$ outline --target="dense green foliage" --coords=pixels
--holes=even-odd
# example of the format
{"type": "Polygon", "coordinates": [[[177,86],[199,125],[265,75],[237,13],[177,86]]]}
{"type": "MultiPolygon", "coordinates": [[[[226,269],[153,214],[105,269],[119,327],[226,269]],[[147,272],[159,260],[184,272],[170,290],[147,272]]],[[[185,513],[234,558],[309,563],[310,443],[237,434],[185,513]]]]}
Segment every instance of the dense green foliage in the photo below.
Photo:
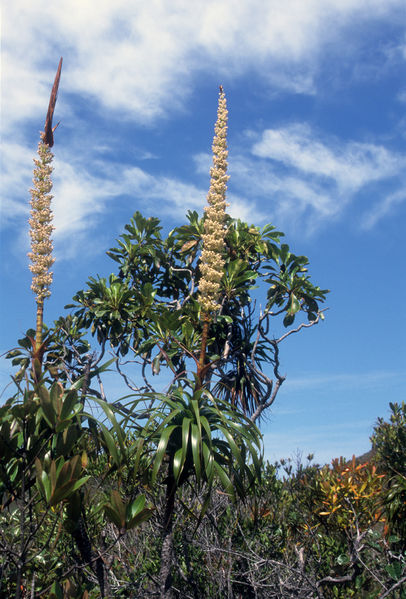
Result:
{"type": "Polygon", "coordinates": [[[371,440],[376,454],[376,460],[380,469],[387,474],[384,497],[386,508],[392,531],[398,536],[398,547],[406,552],[406,403],[402,401],[402,405],[390,403],[391,412],[390,421],[386,422],[381,418],[379,418],[371,440]]]}
{"type": "MultiPolygon", "coordinates": [[[[162,515],[166,504],[166,482],[157,465],[150,474],[152,454],[140,452],[139,438],[149,447],[148,433],[160,440],[160,428],[137,430],[125,428],[105,404],[110,424],[105,427],[84,412],[79,390],[65,391],[55,382],[48,393],[46,383],[40,386],[38,396],[28,390],[23,402],[10,400],[1,410],[0,440],[2,456],[1,481],[1,597],[28,597],[33,587],[36,597],[100,597],[101,590],[109,597],[157,597],[160,570],[162,515]]],[[[174,597],[256,597],[263,598],[318,597],[333,598],[362,597],[405,598],[406,557],[399,532],[399,521],[392,516],[391,473],[382,474],[374,464],[336,460],[330,467],[286,461],[278,465],[262,464],[257,480],[245,493],[244,500],[232,499],[221,479],[214,479],[209,495],[203,469],[199,485],[192,465],[197,460],[186,450],[173,474],[189,481],[177,495],[173,537],[175,556],[172,584],[174,597]]],[[[396,436],[398,423],[380,421],[374,431],[374,440],[391,432],[396,436]]],[[[200,411],[212,424],[225,420],[220,411],[211,417],[204,406],[200,411]]],[[[167,448],[159,454],[161,460],[171,459],[171,435],[167,433],[167,448]]],[[[192,423],[194,418],[188,397],[180,401],[192,423]]],[[[172,434],[176,436],[178,414],[172,416],[172,434]]],[[[209,444],[209,430],[202,434],[209,444]]],[[[173,451],[180,443],[174,439],[173,451]]]]}

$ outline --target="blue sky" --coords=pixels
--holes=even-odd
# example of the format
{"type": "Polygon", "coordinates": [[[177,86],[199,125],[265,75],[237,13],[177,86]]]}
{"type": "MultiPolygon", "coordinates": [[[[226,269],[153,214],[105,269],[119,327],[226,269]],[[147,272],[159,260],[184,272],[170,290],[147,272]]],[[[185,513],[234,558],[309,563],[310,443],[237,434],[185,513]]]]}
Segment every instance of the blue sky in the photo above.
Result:
{"type": "MultiPolygon", "coordinates": [[[[318,461],[367,452],[375,418],[388,415],[388,402],[405,400],[405,266],[404,234],[406,218],[406,6],[403,0],[239,0],[148,2],[63,0],[56,2],[16,0],[3,8],[2,52],[1,327],[0,352],[15,346],[16,339],[34,324],[35,309],[26,254],[29,249],[27,217],[34,156],[59,58],[64,60],[55,120],[62,121],[55,134],[54,165],[55,262],[52,295],[45,305],[45,320],[51,323],[91,275],[108,275],[115,268],[104,252],[112,246],[135,210],[161,218],[166,229],[182,223],[187,209],[202,210],[208,190],[211,145],[220,83],[225,87],[229,111],[229,213],[258,225],[270,222],[283,231],[294,253],[308,255],[313,282],[330,289],[326,322],[289,338],[281,350],[282,370],[288,377],[263,428],[266,454],[271,460],[301,452],[314,452],[318,461]]],[[[8,364],[1,359],[1,387],[7,384],[8,364]]],[[[111,393],[121,392],[112,380],[111,393]]]]}

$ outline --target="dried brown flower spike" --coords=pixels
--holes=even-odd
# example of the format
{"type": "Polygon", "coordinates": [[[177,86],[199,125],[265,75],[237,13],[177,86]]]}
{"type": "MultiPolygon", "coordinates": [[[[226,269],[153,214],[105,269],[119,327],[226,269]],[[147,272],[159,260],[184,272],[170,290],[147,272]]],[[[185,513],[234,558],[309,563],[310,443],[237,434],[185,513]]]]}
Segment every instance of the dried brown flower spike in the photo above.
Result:
{"type": "Polygon", "coordinates": [[[59,63],[53,86],[51,93],[48,109],[45,123],[44,132],[42,136],[42,140],[51,148],[54,144],[53,133],[57,127],[59,123],[52,129],[52,121],[56,103],[59,84],[63,59],[61,56],[59,63]]]}

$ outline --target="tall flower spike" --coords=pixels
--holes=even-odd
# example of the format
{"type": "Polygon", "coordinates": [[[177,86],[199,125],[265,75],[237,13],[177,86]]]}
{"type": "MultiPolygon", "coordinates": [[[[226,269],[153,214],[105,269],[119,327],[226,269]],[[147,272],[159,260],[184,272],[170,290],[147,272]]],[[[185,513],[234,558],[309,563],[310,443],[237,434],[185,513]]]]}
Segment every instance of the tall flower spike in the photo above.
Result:
{"type": "Polygon", "coordinates": [[[52,195],[50,193],[52,187],[51,174],[53,169],[51,165],[53,155],[48,146],[41,140],[38,146],[39,159],[34,159],[35,168],[33,182],[35,187],[31,190],[31,216],[29,220],[31,243],[31,251],[28,255],[32,263],[29,267],[33,275],[31,288],[36,296],[37,304],[43,302],[45,298],[50,296],[50,286],[52,282],[53,274],[49,269],[55,261],[52,255],[53,247],[51,235],[54,228],[52,224],[53,217],[51,206],[52,195]]]}
{"type": "Polygon", "coordinates": [[[51,295],[50,288],[54,274],[49,270],[55,261],[52,255],[53,247],[51,235],[54,228],[52,224],[53,216],[51,208],[52,195],[50,193],[52,187],[51,174],[53,170],[52,163],[53,155],[50,148],[53,144],[53,133],[56,127],[52,128],[52,120],[57,96],[62,64],[62,57],[59,64],[50,99],[44,130],[41,134],[41,140],[38,145],[37,153],[40,159],[34,159],[35,168],[33,181],[34,187],[30,190],[31,196],[31,210],[29,219],[31,243],[31,252],[27,253],[31,263],[29,267],[33,275],[31,289],[35,293],[37,306],[35,348],[35,353],[38,357],[42,342],[43,314],[44,299],[51,295]]]}
{"type": "Polygon", "coordinates": [[[220,309],[218,298],[221,280],[224,270],[224,247],[226,198],[227,181],[230,177],[226,174],[227,168],[227,118],[228,114],[225,95],[221,85],[220,90],[214,140],[212,148],[213,154],[213,165],[210,171],[211,180],[207,199],[208,205],[205,209],[206,215],[204,233],[202,237],[203,244],[200,269],[201,275],[199,286],[199,301],[201,305],[203,314],[207,315],[220,309]]]}

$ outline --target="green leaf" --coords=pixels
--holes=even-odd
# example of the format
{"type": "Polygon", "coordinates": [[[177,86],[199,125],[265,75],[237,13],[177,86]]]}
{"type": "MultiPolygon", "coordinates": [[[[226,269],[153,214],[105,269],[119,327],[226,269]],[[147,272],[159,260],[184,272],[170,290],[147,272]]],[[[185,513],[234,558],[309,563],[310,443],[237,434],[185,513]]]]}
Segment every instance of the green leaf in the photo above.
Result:
{"type": "Polygon", "coordinates": [[[199,428],[195,423],[191,423],[191,433],[190,437],[192,450],[193,462],[193,466],[195,471],[198,485],[201,481],[201,469],[200,454],[201,436],[199,428]]]}
{"type": "Polygon", "coordinates": [[[101,407],[110,421],[113,429],[116,434],[117,441],[119,445],[122,455],[125,456],[126,454],[126,449],[124,441],[124,434],[122,429],[118,423],[116,419],[113,411],[110,405],[104,401],[97,398],[92,399],[97,402],[101,407]]]}
{"type": "MultiPolygon", "coordinates": [[[[53,495],[54,490],[56,487],[57,476],[56,467],[56,463],[53,459],[51,462],[49,475],[51,483],[51,492],[53,495]]],[[[62,457],[59,463],[63,465],[63,459],[62,457]]]]}
{"type": "Polygon", "coordinates": [[[226,472],[222,466],[218,463],[215,460],[213,463],[214,469],[216,473],[219,478],[225,492],[231,494],[229,495],[234,496],[233,484],[232,483],[226,472]]]}
{"type": "Polygon", "coordinates": [[[199,430],[199,437],[201,434],[201,430],[200,411],[200,407],[199,400],[197,399],[192,399],[190,402],[193,412],[195,416],[197,425],[199,430]]]}
{"type": "Polygon", "coordinates": [[[286,315],[283,320],[283,325],[286,327],[290,326],[294,321],[295,317],[294,314],[286,314],[286,315]]]}
{"type": "Polygon", "coordinates": [[[210,425],[207,419],[204,415],[201,414],[200,416],[200,420],[201,424],[205,431],[207,436],[208,440],[211,441],[211,430],[210,425]]]}
{"type": "Polygon", "coordinates": [[[41,494],[48,502],[51,495],[52,490],[51,489],[51,482],[43,468],[42,464],[39,459],[40,458],[36,458],[35,461],[36,474],[37,486],[41,494]]]}
{"type": "Polygon", "coordinates": [[[107,447],[109,454],[112,458],[114,462],[119,467],[121,463],[121,458],[119,453],[117,449],[116,443],[113,437],[108,430],[104,424],[100,422],[99,424],[103,438],[107,447]]]}
{"type": "Polygon", "coordinates": [[[173,458],[173,472],[175,479],[176,483],[178,483],[182,472],[183,467],[182,458],[182,447],[177,450],[176,451],[173,458]]]}
{"type": "Polygon", "coordinates": [[[223,426],[218,426],[219,429],[223,434],[227,440],[228,443],[231,449],[232,453],[234,457],[237,461],[240,467],[244,470],[245,468],[245,463],[243,459],[242,458],[241,453],[237,445],[228,430],[223,426]]]}
{"type": "Polygon", "coordinates": [[[172,425],[163,429],[161,433],[154,461],[152,474],[152,478],[153,484],[156,480],[157,474],[161,466],[163,458],[165,454],[169,439],[172,433],[177,428],[177,425],[172,425]]]}
{"type": "Polygon", "coordinates": [[[41,380],[42,372],[42,367],[41,362],[37,359],[39,358],[35,358],[33,361],[33,368],[37,381],[39,381],[41,380]]]}
{"type": "Polygon", "coordinates": [[[177,484],[179,481],[179,479],[183,471],[188,449],[189,437],[189,431],[191,419],[185,416],[182,423],[182,443],[180,448],[176,452],[173,459],[173,471],[177,484]]]}
{"type": "Polygon", "coordinates": [[[389,535],[388,542],[391,543],[398,543],[402,540],[396,535],[391,535],[390,537],[389,535]]]}
{"type": "Polygon", "coordinates": [[[221,315],[217,316],[217,321],[220,322],[224,321],[225,322],[228,324],[232,324],[233,323],[233,319],[231,316],[225,315],[221,315]]]}
{"type": "Polygon", "coordinates": [[[158,375],[160,371],[161,357],[161,352],[153,359],[152,364],[152,371],[154,375],[158,375]]]}
{"type": "Polygon", "coordinates": [[[57,415],[51,401],[50,395],[48,391],[45,386],[40,386],[38,390],[38,394],[40,401],[40,403],[44,417],[49,426],[52,428],[55,426],[57,415]]]}
{"type": "Polygon", "coordinates": [[[127,524],[127,528],[128,530],[135,527],[136,526],[147,520],[152,516],[153,510],[152,508],[145,508],[136,516],[130,520],[127,524]]]}
{"type": "Polygon", "coordinates": [[[144,495],[139,495],[134,501],[129,504],[128,504],[126,512],[126,520],[130,520],[139,514],[144,508],[146,500],[144,495]]]}
{"type": "Polygon", "coordinates": [[[71,413],[74,407],[78,400],[76,390],[69,390],[65,395],[63,399],[63,403],[62,408],[60,415],[60,420],[66,420],[71,413]]]}
{"type": "Polygon", "coordinates": [[[51,587],[50,592],[49,599],[63,599],[64,595],[63,590],[61,586],[58,582],[54,582],[51,587]]]}
{"type": "Polygon", "coordinates": [[[126,507],[122,500],[120,495],[118,491],[112,490],[110,496],[110,503],[106,503],[104,507],[105,512],[108,518],[121,530],[125,528],[126,522],[126,507]]]}
{"type": "Polygon", "coordinates": [[[128,530],[148,519],[149,519],[153,511],[151,507],[145,508],[145,495],[141,495],[132,502],[127,506],[126,515],[126,529],[128,530]]]}
{"type": "Polygon", "coordinates": [[[205,474],[208,483],[211,484],[213,479],[214,471],[214,458],[213,453],[207,444],[207,443],[203,441],[202,446],[202,453],[204,462],[205,474]]]}
{"type": "Polygon", "coordinates": [[[393,562],[393,563],[386,566],[385,568],[387,572],[391,577],[393,580],[397,581],[401,578],[402,574],[402,567],[400,563],[401,562],[393,562]]]}
{"type": "Polygon", "coordinates": [[[91,478],[88,475],[78,480],[73,480],[66,483],[63,486],[56,489],[49,502],[50,506],[54,506],[61,501],[68,498],[87,482],[91,478]]]}
{"type": "Polygon", "coordinates": [[[50,395],[49,393],[51,403],[54,410],[59,417],[62,404],[63,388],[61,384],[59,383],[53,383],[50,390],[50,395]]]}

